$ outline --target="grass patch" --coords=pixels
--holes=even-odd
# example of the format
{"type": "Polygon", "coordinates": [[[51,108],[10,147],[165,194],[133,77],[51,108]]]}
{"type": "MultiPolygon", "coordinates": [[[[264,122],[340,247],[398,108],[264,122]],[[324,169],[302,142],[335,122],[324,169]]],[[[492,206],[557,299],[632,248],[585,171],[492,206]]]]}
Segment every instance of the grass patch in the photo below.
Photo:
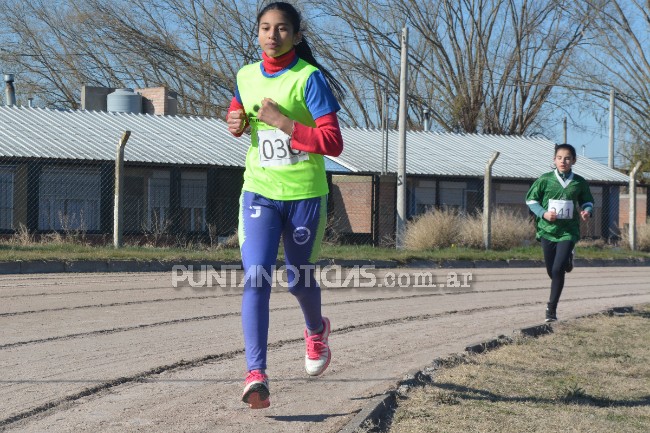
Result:
{"type": "MultiPolygon", "coordinates": [[[[79,243],[65,242],[46,243],[21,244],[15,243],[0,243],[0,261],[55,260],[138,260],[146,261],[153,260],[169,261],[186,260],[240,261],[240,253],[237,247],[213,248],[198,244],[182,247],[126,246],[118,250],[110,246],[97,246],[79,243]]],[[[485,250],[475,248],[455,247],[417,251],[375,247],[365,245],[361,246],[345,245],[324,245],[320,257],[326,259],[359,260],[358,259],[395,261],[403,266],[414,260],[431,260],[435,261],[448,260],[543,260],[541,248],[536,242],[533,246],[513,248],[505,251],[485,250]]],[[[609,259],[650,258],[649,253],[612,248],[577,247],[577,257],[583,259],[609,259]]],[[[282,248],[277,258],[283,260],[282,248]]]]}
{"type": "MultiPolygon", "coordinates": [[[[450,260],[470,261],[481,260],[543,260],[541,247],[534,239],[534,229],[530,220],[508,210],[496,209],[492,219],[492,250],[483,250],[482,215],[464,215],[451,210],[435,210],[419,216],[407,224],[405,239],[406,248],[376,247],[369,245],[341,245],[336,236],[324,239],[320,259],[393,261],[400,265],[419,260],[439,261],[450,260]]],[[[236,262],[241,260],[236,232],[226,239],[217,238],[211,229],[208,239],[173,236],[160,230],[145,234],[135,239],[125,239],[125,247],[118,249],[113,248],[111,237],[105,236],[88,235],[82,230],[70,230],[34,235],[22,223],[14,234],[0,238],[0,261],[57,260],[101,260],[220,261],[236,262]]],[[[631,251],[625,247],[617,247],[599,239],[580,241],[576,248],[578,259],[615,259],[650,258],[650,251],[631,251]]],[[[278,260],[284,260],[283,248],[280,244],[278,260]]]]}
{"type": "Polygon", "coordinates": [[[191,248],[176,248],[128,246],[118,249],[111,247],[69,243],[38,244],[29,246],[0,244],[0,261],[57,260],[134,260],[146,261],[157,260],[163,261],[182,260],[209,260],[236,261],[240,260],[240,253],[238,249],[230,248],[219,249],[191,248]]]}
{"type": "Polygon", "coordinates": [[[646,305],[626,316],[612,316],[600,315],[554,326],[554,333],[538,339],[518,339],[515,343],[486,354],[472,357],[472,362],[437,371],[431,385],[413,390],[406,399],[399,401],[388,433],[419,432],[488,432],[563,431],[599,433],[624,432],[646,432],[650,423],[650,305],[646,305]]]}

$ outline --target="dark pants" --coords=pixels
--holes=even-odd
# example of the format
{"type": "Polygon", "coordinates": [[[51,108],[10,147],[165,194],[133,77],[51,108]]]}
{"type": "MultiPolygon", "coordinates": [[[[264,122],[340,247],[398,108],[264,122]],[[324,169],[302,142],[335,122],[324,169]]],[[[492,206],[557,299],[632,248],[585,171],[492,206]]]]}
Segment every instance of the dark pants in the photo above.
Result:
{"type": "Polygon", "coordinates": [[[564,285],[566,269],[570,255],[574,248],[575,244],[572,240],[555,242],[542,238],[541,240],[547,272],[551,280],[551,291],[549,300],[549,304],[556,305],[560,298],[564,285]]]}

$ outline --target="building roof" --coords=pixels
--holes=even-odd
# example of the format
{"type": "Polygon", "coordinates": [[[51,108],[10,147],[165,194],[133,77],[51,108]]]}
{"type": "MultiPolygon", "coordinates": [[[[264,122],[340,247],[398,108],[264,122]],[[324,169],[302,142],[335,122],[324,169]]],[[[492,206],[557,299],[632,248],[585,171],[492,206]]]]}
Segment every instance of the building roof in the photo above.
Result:
{"type": "Polygon", "coordinates": [[[7,157],[52,158],[92,160],[115,160],[116,146],[125,130],[130,130],[131,134],[125,149],[125,160],[130,162],[211,165],[243,167],[247,148],[247,140],[233,137],[226,129],[225,122],[214,119],[185,116],[165,116],[77,110],[62,110],[1,106],[0,111],[0,156],[7,157]]]}
{"type": "MultiPolygon", "coordinates": [[[[132,132],[125,150],[125,161],[147,163],[193,165],[214,165],[226,167],[243,167],[248,144],[247,137],[235,138],[227,130],[225,120],[190,116],[159,116],[144,114],[0,106],[0,157],[47,158],[114,161],[118,142],[125,129],[132,132]]],[[[483,177],[486,163],[494,151],[501,152],[492,171],[494,178],[523,179],[534,179],[551,169],[554,143],[546,138],[424,132],[407,132],[406,173],[413,175],[460,177],[483,177]]],[[[382,131],[357,128],[343,128],[344,152],[338,158],[326,157],[326,169],[331,172],[378,173],[382,171],[382,131]]],[[[626,175],[580,155],[574,171],[590,181],[613,183],[626,183],[629,179],[626,175]]],[[[388,172],[396,173],[397,167],[398,131],[388,131],[388,172]]]]}
{"type": "MultiPolygon", "coordinates": [[[[58,110],[52,109],[0,106],[0,157],[49,158],[103,161],[115,159],[117,143],[126,129],[132,132],[125,148],[125,161],[164,164],[201,165],[216,165],[224,167],[244,167],[249,142],[247,137],[239,138],[233,137],[227,130],[226,122],[218,119],[190,116],[161,116],[142,114],[76,110],[58,110]]],[[[326,158],[326,171],[338,173],[351,172],[345,166],[326,158]]]]}
{"type": "MultiPolygon", "coordinates": [[[[510,179],[535,179],[553,168],[554,142],[542,137],[503,136],[497,135],[445,133],[415,131],[407,133],[406,144],[406,168],[409,175],[460,177],[483,177],[487,162],[495,151],[501,152],[492,169],[492,174],[495,178],[510,179]]],[[[356,172],[370,172],[374,173],[382,171],[383,136],[382,131],[357,128],[343,128],[344,151],[338,158],[331,158],[356,172]]],[[[620,184],[628,182],[628,176],[588,158],[578,155],[574,171],[589,181],[620,184]]],[[[387,172],[393,173],[397,172],[397,157],[399,141],[398,131],[391,129],[388,133],[388,157],[387,172]]]]}

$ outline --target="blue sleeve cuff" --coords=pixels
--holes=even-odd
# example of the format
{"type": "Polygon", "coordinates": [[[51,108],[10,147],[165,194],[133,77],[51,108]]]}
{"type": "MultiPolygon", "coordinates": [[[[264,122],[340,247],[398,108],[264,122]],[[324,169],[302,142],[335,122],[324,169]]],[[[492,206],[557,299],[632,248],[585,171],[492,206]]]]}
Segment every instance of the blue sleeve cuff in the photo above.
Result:
{"type": "Polygon", "coordinates": [[[238,88],[237,83],[235,86],[235,90],[234,95],[236,99],[239,104],[243,105],[240,94],[238,88]]]}
{"type": "Polygon", "coordinates": [[[537,217],[542,218],[543,214],[547,211],[537,202],[533,202],[535,203],[528,203],[528,206],[532,213],[533,212],[537,217]]]}

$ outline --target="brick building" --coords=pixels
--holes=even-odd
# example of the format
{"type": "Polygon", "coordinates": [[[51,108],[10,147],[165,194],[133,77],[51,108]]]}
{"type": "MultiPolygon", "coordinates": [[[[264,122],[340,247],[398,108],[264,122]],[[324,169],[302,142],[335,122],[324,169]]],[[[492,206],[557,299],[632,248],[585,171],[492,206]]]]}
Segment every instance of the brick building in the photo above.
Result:
{"type": "MultiPolygon", "coordinates": [[[[159,88],[142,91],[143,95],[158,95],[142,104],[143,110],[153,107],[154,114],[81,110],[57,110],[37,108],[0,106],[0,121],[3,125],[0,141],[0,233],[11,234],[22,226],[34,233],[81,231],[101,237],[113,231],[113,214],[116,146],[124,131],[131,131],[125,150],[123,206],[125,235],[164,234],[170,236],[193,236],[223,238],[236,232],[245,158],[250,139],[232,137],[223,120],[188,116],[175,116],[155,111],[168,109],[174,105],[167,91],[159,88]]],[[[84,106],[106,108],[106,98],[111,94],[100,88],[84,88],[84,106]]],[[[332,176],[350,170],[335,162],[326,159],[326,168],[331,183],[332,176]]]]}
{"type": "MultiPolygon", "coordinates": [[[[0,231],[11,233],[22,225],[35,232],[82,230],[90,234],[105,235],[113,232],[114,164],[117,142],[125,129],[132,133],[125,150],[124,229],[131,233],[165,232],[178,235],[227,236],[236,231],[240,191],[248,139],[232,137],[221,119],[169,115],[175,106],[173,93],[162,88],[144,89],[129,93],[128,97],[142,97],[141,110],[151,113],[107,112],[110,89],[84,88],[83,110],[59,110],[19,107],[0,107],[0,121],[3,125],[0,141],[0,231]]],[[[541,138],[493,136],[475,134],[443,134],[428,132],[408,132],[407,137],[407,211],[410,218],[431,209],[450,208],[465,212],[474,212],[483,208],[483,178],[486,162],[495,150],[501,153],[493,168],[493,204],[526,214],[524,197],[533,180],[551,167],[554,142],[541,138]]],[[[381,244],[394,238],[398,131],[388,131],[387,149],[382,146],[386,141],[380,130],[343,128],[344,152],[338,158],[325,158],[330,186],[328,234],[344,242],[381,244]]],[[[595,199],[596,218],[583,228],[585,236],[608,237],[617,234],[626,222],[627,206],[619,190],[629,182],[627,176],[580,156],[574,170],[589,180],[595,199]]],[[[647,216],[647,205],[637,205],[647,216]]],[[[643,215],[638,215],[639,224],[645,221],[643,215]]]]}
{"type": "MultiPolygon", "coordinates": [[[[525,196],[535,179],[552,168],[555,144],[546,138],[424,132],[407,132],[406,147],[406,185],[407,217],[411,218],[430,209],[448,208],[467,213],[482,211],[485,165],[495,151],[501,152],[492,169],[492,204],[527,216],[525,196]]],[[[340,156],[332,159],[348,168],[350,173],[332,183],[341,189],[342,205],[337,212],[348,217],[332,221],[332,225],[340,231],[371,230],[363,233],[371,235],[375,244],[393,235],[395,230],[395,175],[397,168],[398,131],[388,131],[386,138],[381,131],[346,127],[343,131],[345,150],[340,156]]],[[[582,226],[582,236],[600,238],[615,237],[620,233],[623,205],[619,203],[621,188],[628,184],[628,176],[580,155],[573,171],[588,179],[595,202],[595,217],[582,226]]],[[[638,216],[639,223],[644,222],[647,206],[644,202],[636,207],[644,209],[638,216]]]]}
{"type": "MultiPolygon", "coordinates": [[[[636,194],[636,226],[648,224],[648,209],[650,205],[648,202],[648,187],[637,187],[636,194]]],[[[620,212],[619,227],[622,229],[626,228],[629,224],[629,216],[630,196],[626,188],[626,191],[620,195],[620,212]]]]}

